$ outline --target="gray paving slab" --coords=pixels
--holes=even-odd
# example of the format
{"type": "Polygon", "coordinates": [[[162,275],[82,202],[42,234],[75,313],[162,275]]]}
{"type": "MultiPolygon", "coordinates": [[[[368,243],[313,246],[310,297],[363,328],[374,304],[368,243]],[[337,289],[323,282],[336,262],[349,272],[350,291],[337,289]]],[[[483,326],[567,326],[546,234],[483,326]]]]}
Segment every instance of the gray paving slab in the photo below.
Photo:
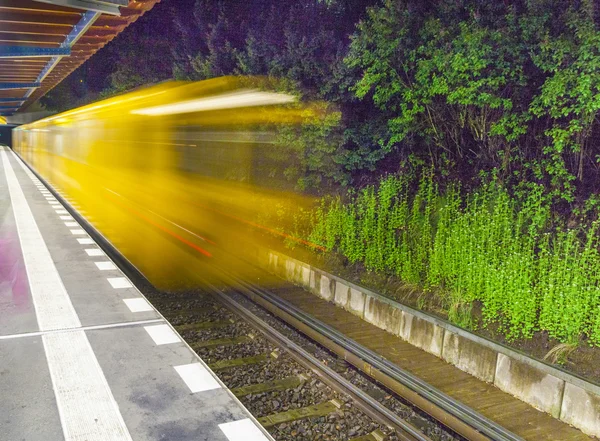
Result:
{"type": "Polygon", "coordinates": [[[7,340],[0,340],[0,440],[7,441],[60,441],[64,440],[63,434],[41,337],[22,338],[7,340]]]}
{"type": "Polygon", "coordinates": [[[124,419],[135,441],[198,441],[203,440],[226,441],[227,439],[216,426],[221,423],[242,419],[247,417],[239,405],[225,389],[218,389],[192,394],[173,367],[198,361],[184,343],[174,343],[157,346],[142,326],[87,331],[89,340],[121,410],[124,419]]]}

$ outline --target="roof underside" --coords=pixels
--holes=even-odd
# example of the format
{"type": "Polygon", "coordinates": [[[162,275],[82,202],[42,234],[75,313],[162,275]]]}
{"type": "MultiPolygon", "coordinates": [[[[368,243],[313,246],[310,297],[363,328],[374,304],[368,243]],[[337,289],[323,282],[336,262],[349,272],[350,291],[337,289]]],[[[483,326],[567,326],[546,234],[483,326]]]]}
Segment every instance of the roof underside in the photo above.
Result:
{"type": "Polygon", "coordinates": [[[161,0],[0,0],[0,115],[10,115],[36,101],[54,87],[128,26],[161,0]]]}

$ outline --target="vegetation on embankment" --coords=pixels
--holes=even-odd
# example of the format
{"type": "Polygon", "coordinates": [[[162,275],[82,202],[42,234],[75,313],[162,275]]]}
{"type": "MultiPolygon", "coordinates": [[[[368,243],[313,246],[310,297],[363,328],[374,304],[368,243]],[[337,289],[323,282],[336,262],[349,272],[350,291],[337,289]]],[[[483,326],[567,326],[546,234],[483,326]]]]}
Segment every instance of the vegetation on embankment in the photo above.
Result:
{"type": "Polygon", "coordinates": [[[403,176],[388,176],[377,187],[369,186],[343,200],[339,197],[324,199],[320,207],[311,215],[310,240],[346,257],[350,263],[361,262],[369,270],[396,276],[439,297],[451,321],[466,327],[471,325],[471,307],[474,301],[481,301],[484,324],[499,323],[510,339],[532,336],[535,331],[547,331],[549,336],[563,342],[576,345],[584,339],[595,345],[600,344],[600,263],[598,221],[584,222],[576,228],[568,228],[552,217],[541,187],[533,187],[520,194],[512,195],[493,178],[479,188],[463,196],[458,185],[451,185],[441,192],[428,173],[420,179],[415,192],[413,181],[403,176]]]}

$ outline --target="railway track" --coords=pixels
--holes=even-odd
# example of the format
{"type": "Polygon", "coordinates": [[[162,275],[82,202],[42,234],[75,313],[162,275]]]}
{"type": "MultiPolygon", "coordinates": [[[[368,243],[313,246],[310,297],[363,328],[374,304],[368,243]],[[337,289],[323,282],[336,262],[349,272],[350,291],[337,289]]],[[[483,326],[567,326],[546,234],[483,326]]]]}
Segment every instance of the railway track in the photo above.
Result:
{"type": "Polygon", "coordinates": [[[215,288],[209,292],[178,295],[158,293],[150,298],[188,343],[269,431],[276,440],[417,441],[458,439],[452,434],[441,429],[437,423],[422,417],[404,404],[394,403],[403,408],[400,413],[389,408],[393,399],[387,392],[371,384],[344,361],[296,333],[293,339],[288,335],[296,331],[280,323],[278,330],[272,324],[276,319],[263,310],[258,316],[259,309],[238,293],[225,292],[215,288]],[[388,408],[380,401],[388,401],[388,408]]]}
{"type": "Polygon", "coordinates": [[[439,422],[464,438],[473,441],[524,441],[521,437],[507,430],[503,427],[443,393],[409,372],[402,369],[376,353],[358,343],[326,324],[319,321],[273,293],[254,284],[238,280],[222,272],[224,278],[237,292],[241,293],[253,302],[259,305],[332,352],[390,390],[425,412],[439,422]]]}

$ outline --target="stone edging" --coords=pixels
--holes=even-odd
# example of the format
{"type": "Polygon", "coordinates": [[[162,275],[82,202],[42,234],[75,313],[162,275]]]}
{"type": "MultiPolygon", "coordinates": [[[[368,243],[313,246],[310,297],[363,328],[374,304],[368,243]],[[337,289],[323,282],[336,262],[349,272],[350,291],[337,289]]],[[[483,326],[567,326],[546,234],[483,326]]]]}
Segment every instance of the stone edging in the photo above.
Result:
{"type": "Polygon", "coordinates": [[[319,297],[332,302],[372,324],[393,334],[480,379],[489,383],[533,406],[581,430],[586,434],[600,438],[600,386],[532,358],[523,353],[474,334],[441,319],[407,306],[302,262],[272,250],[262,250],[258,257],[259,264],[275,274],[303,287],[319,297]]]}

